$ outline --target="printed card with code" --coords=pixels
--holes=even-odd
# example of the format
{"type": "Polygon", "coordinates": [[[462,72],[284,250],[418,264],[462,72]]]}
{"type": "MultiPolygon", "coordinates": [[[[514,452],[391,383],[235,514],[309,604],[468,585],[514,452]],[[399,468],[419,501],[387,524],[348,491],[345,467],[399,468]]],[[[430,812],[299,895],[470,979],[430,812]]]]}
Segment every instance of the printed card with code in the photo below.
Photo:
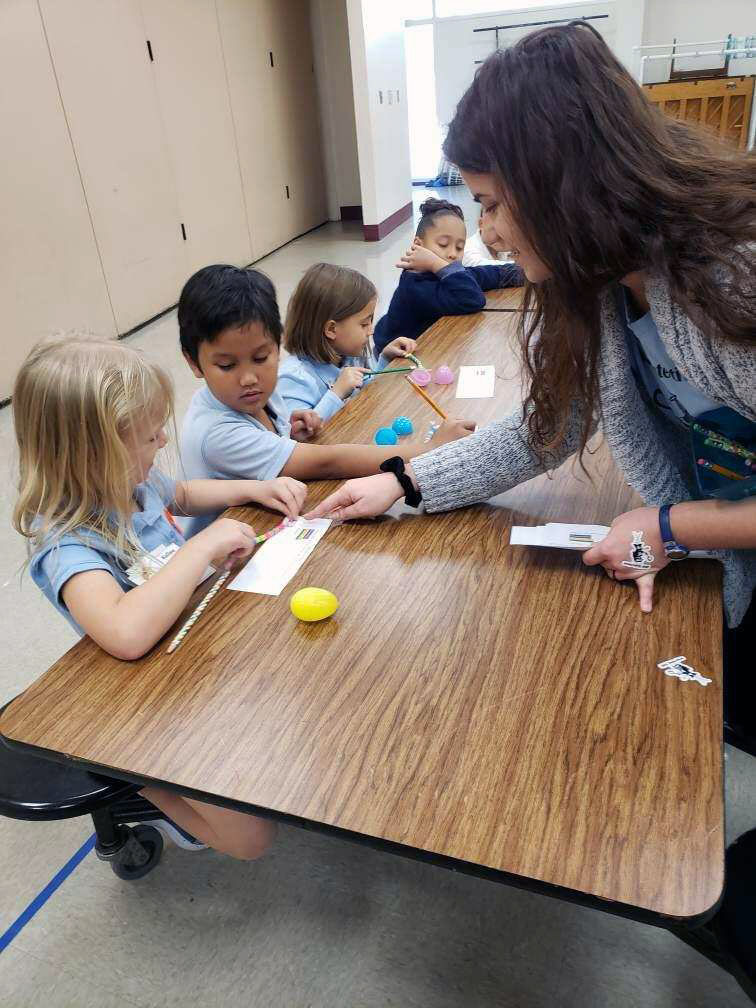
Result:
{"type": "Polygon", "coordinates": [[[328,519],[298,519],[263,544],[228,586],[231,590],[278,596],[299,570],[333,522],[328,519]]]}
{"type": "Polygon", "coordinates": [[[457,398],[469,399],[490,398],[494,396],[495,374],[495,369],[493,365],[460,366],[456,395],[457,398]]]}

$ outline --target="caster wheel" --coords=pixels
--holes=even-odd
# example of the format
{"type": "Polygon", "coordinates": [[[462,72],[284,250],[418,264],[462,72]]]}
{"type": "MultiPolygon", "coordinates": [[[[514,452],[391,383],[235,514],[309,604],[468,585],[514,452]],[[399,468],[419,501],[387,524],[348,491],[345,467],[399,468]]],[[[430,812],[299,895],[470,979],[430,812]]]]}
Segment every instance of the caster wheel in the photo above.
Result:
{"type": "Polygon", "coordinates": [[[111,868],[118,878],[128,881],[132,881],[143,877],[153,870],[160,860],[163,849],[163,838],[159,830],[149,825],[139,824],[129,829],[129,838],[117,857],[111,861],[111,868]]]}

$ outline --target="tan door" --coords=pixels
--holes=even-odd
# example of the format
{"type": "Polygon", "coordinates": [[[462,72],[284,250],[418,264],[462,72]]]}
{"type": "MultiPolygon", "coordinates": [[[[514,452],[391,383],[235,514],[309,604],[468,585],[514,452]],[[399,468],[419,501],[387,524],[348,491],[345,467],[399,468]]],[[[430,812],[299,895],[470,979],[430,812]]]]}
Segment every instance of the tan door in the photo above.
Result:
{"type": "Polygon", "coordinates": [[[740,77],[685,81],[644,86],[648,99],[666,114],[674,118],[694,122],[712,131],[723,140],[740,149],[746,149],[754,89],[754,77],[740,77]]]}
{"type": "Polygon", "coordinates": [[[285,4],[275,0],[218,0],[219,19],[240,158],[241,170],[253,248],[253,258],[257,259],[289,240],[296,233],[288,219],[286,144],[285,135],[291,127],[292,112],[282,85],[282,67],[281,22],[285,17],[285,4]]]}
{"type": "Polygon", "coordinates": [[[9,396],[18,367],[33,343],[55,330],[86,330],[102,335],[115,335],[115,325],[83,191],[60,100],[36,0],[4,0],[0,5],[0,236],[0,302],[3,312],[0,333],[0,400],[9,396]]]}
{"type": "Polygon", "coordinates": [[[321,140],[320,120],[313,63],[312,40],[307,0],[285,0],[286,16],[283,25],[282,68],[291,128],[285,133],[287,174],[290,196],[289,220],[294,231],[298,234],[317,226],[327,220],[327,204],[321,140]]]}
{"type": "Polygon", "coordinates": [[[180,217],[138,0],[39,0],[50,48],[91,214],[119,331],[124,333],[175,303],[187,272],[180,217]]]}
{"type": "Polygon", "coordinates": [[[245,265],[253,259],[242,188],[239,162],[217,18],[215,0],[141,0],[141,7],[151,52],[159,102],[177,191],[180,214],[186,236],[187,271],[192,272],[204,265],[221,262],[245,265]]]}

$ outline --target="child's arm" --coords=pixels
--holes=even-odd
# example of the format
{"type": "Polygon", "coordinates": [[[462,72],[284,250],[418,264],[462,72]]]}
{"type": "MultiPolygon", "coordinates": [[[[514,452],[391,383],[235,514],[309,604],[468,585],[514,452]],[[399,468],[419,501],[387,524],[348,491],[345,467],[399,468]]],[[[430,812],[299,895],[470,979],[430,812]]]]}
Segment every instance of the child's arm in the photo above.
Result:
{"type": "Polygon", "coordinates": [[[97,644],[114,657],[124,660],[134,660],[142,656],[165,634],[185,607],[200,578],[213,558],[226,557],[227,564],[248,556],[254,548],[254,532],[250,525],[222,517],[183,545],[165,566],[143,584],[125,592],[111,574],[104,570],[85,570],[73,575],[62,587],[63,602],[74,619],[97,644]]]}
{"type": "Polygon", "coordinates": [[[344,401],[333,389],[329,389],[316,401],[317,392],[314,393],[308,382],[299,379],[296,375],[288,373],[281,373],[278,378],[276,389],[283,399],[290,412],[298,410],[313,410],[325,421],[329,419],[343,407],[344,401]]]}
{"type": "Polygon", "coordinates": [[[216,512],[225,508],[253,502],[280,512],[292,518],[298,516],[306,498],[307,490],[305,485],[291,478],[280,477],[269,480],[223,480],[201,479],[176,483],[175,501],[176,513],[180,515],[197,515],[216,512]]]}
{"type": "Polygon", "coordinates": [[[460,261],[449,263],[423,246],[415,245],[396,264],[401,268],[418,272],[431,272],[437,276],[439,282],[415,282],[405,296],[411,297],[419,313],[437,316],[467,314],[481,311],[485,305],[485,297],[474,270],[466,270],[460,261]]]}
{"type": "Polygon", "coordinates": [[[523,286],[525,282],[524,274],[521,268],[514,264],[505,263],[500,265],[485,265],[466,267],[468,273],[472,274],[483,291],[513,287],[523,286]]]}
{"type": "Polygon", "coordinates": [[[475,425],[472,421],[450,420],[442,424],[429,442],[410,441],[395,445],[380,446],[353,444],[321,445],[297,445],[281,471],[283,475],[308,480],[363,476],[378,472],[380,464],[387,459],[399,455],[406,462],[417,456],[449,442],[465,437],[474,431],[475,425]]]}

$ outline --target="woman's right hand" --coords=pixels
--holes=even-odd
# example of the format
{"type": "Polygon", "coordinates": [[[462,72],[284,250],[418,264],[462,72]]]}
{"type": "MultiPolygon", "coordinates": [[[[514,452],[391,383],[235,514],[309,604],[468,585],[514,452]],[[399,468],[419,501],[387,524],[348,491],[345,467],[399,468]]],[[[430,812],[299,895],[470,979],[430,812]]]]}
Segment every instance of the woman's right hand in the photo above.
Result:
{"type": "Polygon", "coordinates": [[[332,386],[333,391],[340,399],[347,399],[356,389],[361,387],[364,381],[364,374],[370,369],[354,366],[348,366],[341,369],[339,376],[332,386]]]}
{"type": "Polygon", "coordinates": [[[307,519],[318,518],[329,518],[337,520],[372,517],[382,514],[404,495],[404,491],[393,473],[381,473],[373,476],[350,480],[326,498],[315,508],[303,517],[307,519]]]}
{"type": "Polygon", "coordinates": [[[228,518],[220,518],[189,540],[187,546],[205,551],[208,564],[229,569],[236,562],[249,556],[255,548],[255,532],[251,526],[243,522],[228,518]]]}
{"type": "Polygon", "coordinates": [[[477,426],[474,421],[461,420],[457,419],[447,419],[438,428],[428,443],[422,447],[424,451],[429,451],[440,446],[463,438],[475,432],[477,426]]]}

